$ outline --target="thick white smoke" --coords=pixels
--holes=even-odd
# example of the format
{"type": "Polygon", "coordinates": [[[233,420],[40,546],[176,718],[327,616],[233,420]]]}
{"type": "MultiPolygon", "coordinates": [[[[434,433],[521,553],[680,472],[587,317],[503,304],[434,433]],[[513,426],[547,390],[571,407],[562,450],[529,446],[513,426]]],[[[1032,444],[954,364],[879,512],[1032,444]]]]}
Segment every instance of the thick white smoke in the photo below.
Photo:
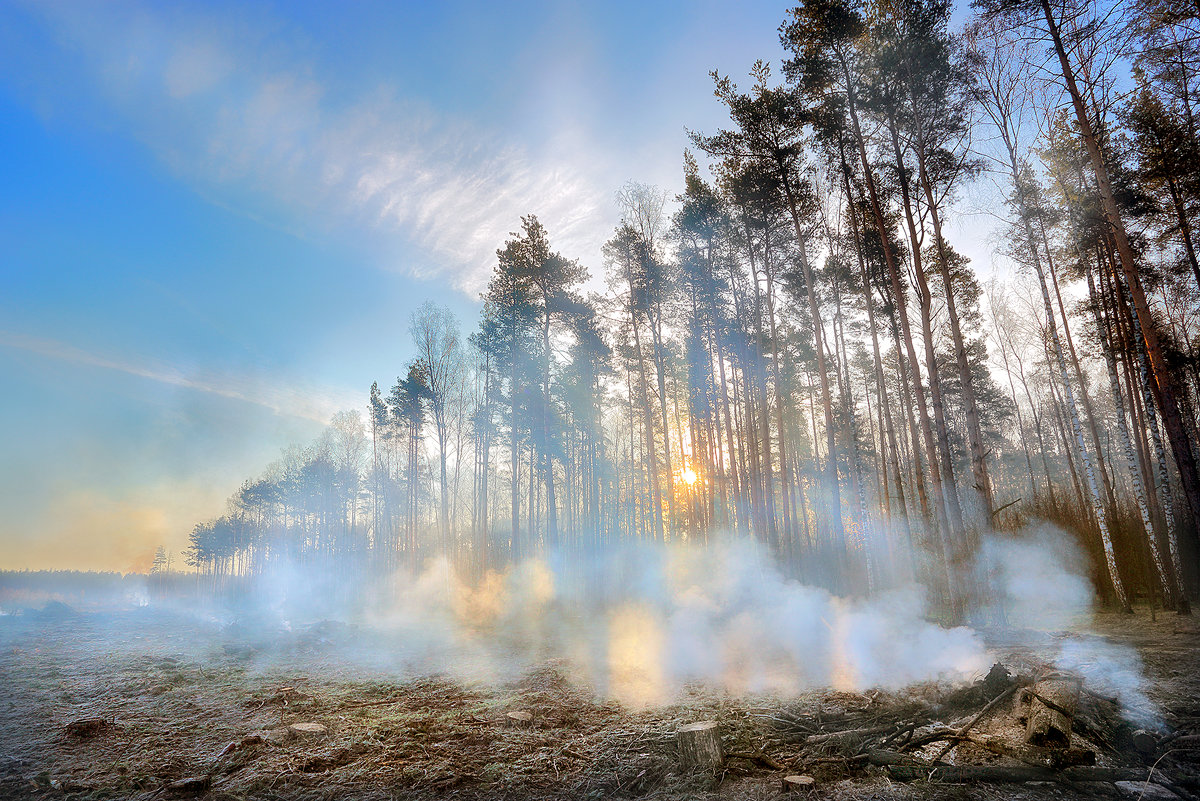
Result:
{"type": "Polygon", "coordinates": [[[994,605],[989,617],[1005,622],[1010,640],[1035,649],[1040,659],[1083,677],[1086,687],[1102,695],[1117,698],[1129,720],[1146,727],[1158,727],[1161,717],[1155,704],[1147,697],[1140,656],[1132,646],[1099,636],[1091,631],[1096,605],[1095,593],[1086,573],[1086,559],[1074,540],[1059,528],[1047,524],[1032,527],[1018,537],[986,539],[976,562],[978,569],[976,578],[987,581],[994,605]]]}
{"type": "Polygon", "coordinates": [[[1023,534],[986,537],[976,557],[972,579],[993,605],[980,614],[987,628],[944,627],[930,618],[925,588],[914,584],[863,598],[842,598],[782,576],[767,552],[752,543],[730,538],[708,546],[634,544],[590,554],[551,554],[467,582],[445,559],[432,560],[416,574],[403,570],[364,589],[359,582],[330,574],[328,566],[277,564],[238,605],[239,632],[256,631],[261,668],[279,666],[274,634],[332,618],[357,625],[338,636],[335,658],[347,666],[397,678],[439,673],[466,682],[504,682],[547,662],[603,695],[634,707],[669,702],[693,682],[739,695],[765,692],[787,696],[811,689],[896,689],[927,681],[962,681],[981,676],[995,660],[1022,653],[1015,670],[1051,664],[1083,675],[1089,689],[1119,698],[1132,717],[1145,726],[1157,717],[1145,695],[1136,651],[1089,632],[1095,600],[1082,555],[1062,531],[1046,525],[1023,534]]]}
{"type": "Polygon", "coordinates": [[[840,599],[822,590],[784,579],[761,550],[747,543],[731,542],[704,549],[685,546],[635,546],[589,560],[532,560],[472,587],[456,579],[446,562],[436,562],[414,579],[396,581],[392,592],[379,597],[368,607],[367,624],[397,644],[396,660],[413,664],[443,664],[451,671],[505,675],[544,658],[564,660],[572,673],[602,692],[634,706],[668,701],[688,682],[702,682],[737,694],[767,692],[790,694],[819,686],[858,691],[871,687],[896,688],[931,679],[963,679],[988,668],[988,653],[979,636],[965,627],[946,629],[926,620],[923,593],[916,586],[863,601],[840,599]]]}

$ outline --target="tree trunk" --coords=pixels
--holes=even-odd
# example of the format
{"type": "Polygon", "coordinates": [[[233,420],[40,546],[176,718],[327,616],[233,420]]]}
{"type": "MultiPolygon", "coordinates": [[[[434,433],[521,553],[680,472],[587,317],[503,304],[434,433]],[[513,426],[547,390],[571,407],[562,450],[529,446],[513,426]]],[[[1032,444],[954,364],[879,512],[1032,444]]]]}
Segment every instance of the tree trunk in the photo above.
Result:
{"type": "Polygon", "coordinates": [[[1105,358],[1116,415],[1117,427],[1124,449],[1135,500],[1138,507],[1159,586],[1169,605],[1175,606],[1174,588],[1169,580],[1160,550],[1148,505],[1142,477],[1142,470],[1138,462],[1126,422],[1123,396],[1121,392],[1113,349],[1113,338],[1110,328],[1101,311],[1101,300],[1097,292],[1090,263],[1085,262],[1086,276],[1096,324],[1105,358]]]}
{"type": "MultiPolygon", "coordinates": [[[[1181,558],[1179,552],[1166,456],[1158,425],[1152,389],[1153,381],[1139,321],[1136,315],[1131,314],[1130,318],[1133,328],[1133,338],[1139,361],[1141,383],[1144,394],[1143,405],[1154,451],[1158,492],[1166,524],[1168,548],[1175,581],[1172,594],[1177,602],[1177,611],[1181,614],[1190,614],[1190,605],[1183,587],[1181,558]]],[[[1119,291],[1128,297],[1128,286],[1122,274],[1117,272],[1119,291]]]]}
{"type": "MultiPolygon", "coordinates": [[[[917,157],[919,181],[923,187],[930,214],[936,248],[938,252],[938,269],[943,281],[948,319],[959,372],[966,417],[968,439],[975,490],[983,513],[982,526],[991,527],[994,504],[973,378],[962,334],[949,267],[947,249],[942,235],[940,214],[927,168],[924,130],[918,114],[915,119],[917,127],[918,146],[914,149],[917,157]]],[[[910,74],[910,92],[915,93],[910,74]]]]}
{"type": "MultiPolygon", "coordinates": [[[[964,528],[961,507],[958,497],[944,408],[944,402],[933,339],[931,315],[932,298],[924,271],[921,243],[914,217],[905,164],[899,144],[898,133],[891,106],[888,108],[888,129],[895,159],[901,198],[912,250],[913,274],[916,284],[924,345],[928,380],[936,430],[937,454],[941,461],[940,483],[951,534],[946,540],[946,550],[952,569],[962,556],[960,552],[964,539],[964,528]]],[[[891,252],[882,217],[879,213],[880,235],[886,251],[891,252]]],[[[863,155],[864,170],[870,169],[863,155]]],[[[914,376],[919,374],[914,367],[914,376]]],[[[935,460],[932,452],[929,459],[935,460]]]]}
{"type": "Polygon", "coordinates": [[[1200,478],[1194,453],[1180,413],[1177,396],[1178,388],[1163,355],[1145,294],[1141,287],[1136,261],[1112,187],[1107,167],[1082,96],[1079,89],[1048,0],[1041,0],[1042,9],[1086,149],[1094,171],[1105,217],[1117,249],[1132,305],[1138,319],[1154,385],[1155,395],[1179,470],[1182,486],[1194,519],[1200,519],[1200,478]]]}
{"type": "MultiPolygon", "coordinates": [[[[874,372],[880,408],[878,413],[887,432],[881,431],[881,443],[886,432],[886,450],[891,455],[905,541],[909,544],[911,556],[912,534],[904,499],[903,484],[900,471],[898,451],[882,363],[871,281],[862,252],[862,242],[858,226],[857,213],[850,213],[851,231],[861,278],[872,345],[874,372]]],[[[853,206],[855,200],[849,178],[850,170],[842,154],[842,170],[847,202],[853,206]]],[[[884,458],[883,472],[886,484],[887,463],[884,458]]],[[[888,516],[892,515],[891,503],[887,498],[888,516]]]]}
{"type": "Polygon", "coordinates": [[[917,401],[917,412],[920,422],[939,518],[948,524],[938,527],[941,531],[943,556],[949,581],[947,599],[953,614],[960,614],[959,595],[949,561],[952,550],[951,541],[961,530],[961,526],[951,529],[942,476],[938,468],[937,448],[929,421],[928,412],[920,379],[919,363],[913,343],[899,270],[890,242],[887,226],[872,173],[854,99],[853,84],[847,67],[843,62],[842,67],[848,91],[848,106],[872,211],[881,242],[894,296],[894,305],[898,313],[913,381],[913,392],[917,401]]]}
{"type": "Polygon", "coordinates": [[[807,252],[807,241],[798,212],[798,202],[786,171],[779,164],[779,168],[786,201],[797,239],[800,263],[807,291],[807,298],[813,331],[826,432],[827,457],[827,490],[830,494],[831,516],[829,522],[833,531],[836,549],[843,560],[846,546],[844,525],[841,516],[841,503],[837,461],[834,417],[824,349],[823,324],[816,296],[816,287],[807,252]]]}
{"type": "Polygon", "coordinates": [[[679,750],[680,763],[682,767],[706,770],[715,770],[722,762],[724,757],[718,725],[715,721],[703,721],[696,723],[684,725],[678,728],[676,737],[679,750]]]}

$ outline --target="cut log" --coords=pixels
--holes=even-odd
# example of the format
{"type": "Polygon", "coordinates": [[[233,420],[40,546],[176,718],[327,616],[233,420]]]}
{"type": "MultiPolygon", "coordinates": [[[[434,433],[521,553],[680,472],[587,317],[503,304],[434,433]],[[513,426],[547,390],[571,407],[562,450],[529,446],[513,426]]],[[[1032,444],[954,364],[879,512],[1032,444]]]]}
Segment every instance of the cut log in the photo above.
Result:
{"type": "Polygon", "coordinates": [[[1143,729],[1139,729],[1134,731],[1131,735],[1132,744],[1137,751],[1144,756],[1150,756],[1157,750],[1158,744],[1158,738],[1151,733],[1143,729]]]}
{"type": "Polygon", "coordinates": [[[679,750],[680,762],[683,767],[693,767],[707,770],[714,769],[723,761],[723,753],[718,726],[715,721],[702,721],[680,727],[677,731],[677,742],[679,750]]]}
{"type": "Polygon", "coordinates": [[[790,775],[782,778],[782,788],[784,792],[799,792],[813,789],[815,785],[815,780],[812,776],[806,775],[790,775]]]}
{"type": "Polygon", "coordinates": [[[1027,720],[1026,742],[1036,746],[1066,748],[1070,745],[1072,721],[1077,709],[1082,682],[1078,677],[1063,673],[1051,673],[1039,680],[1029,693],[1029,708],[1027,720]]]}
{"type": "Polygon", "coordinates": [[[882,749],[870,750],[867,754],[870,764],[878,766],[905,765],[915,765],[919,764],[912,756],[897,751],[882,749]]]}
{"type": "Polygon", "coordinates": [[[1067,768],[1061,771],[1027,765],[1011,766],[976,765],[946,765],[934,766],[911,764],[887,764],[886,769],[890,778],[901,781],[925,780],[929,781],[1014,783],[1062,781],[1073,782],[1096,782],[1139,781],[1145,779],[1146,770],[1083,766],[1067,768]]]}
{"type": "Polygon", "coordinates": [[[1200,749],[1200,735],[1182,735],[1168,741],[1164,741],[1163,745],[1169,745],[1171,749],[1196,750],[1200,749]]]}
{"type": "Polygon", "coordinates": [[[1142,769],[1109,768],[1088,766],[1069,767],[1060,771],[1029,765],[1012,766],[966,765],[934,766],[919,762],[909,755],[890,750],[873,750],[868,753],[870,763],[885,768],[891,778],[902,781],[925,780],[938,780],[954,782],[974,781],[993,782],[1029,782],[1042,781],[1095,782],[1139,781],[1146,779],[1146,771],[1142,769]]]}
{"type": "Polygon", "coordinates": [[[1142,801],[1173,801],[1177,796],[1170,790],[1162,786],[1150,782],[1136,781],[1119,781],[1114,784],[1124,795],[1142,801]]]}

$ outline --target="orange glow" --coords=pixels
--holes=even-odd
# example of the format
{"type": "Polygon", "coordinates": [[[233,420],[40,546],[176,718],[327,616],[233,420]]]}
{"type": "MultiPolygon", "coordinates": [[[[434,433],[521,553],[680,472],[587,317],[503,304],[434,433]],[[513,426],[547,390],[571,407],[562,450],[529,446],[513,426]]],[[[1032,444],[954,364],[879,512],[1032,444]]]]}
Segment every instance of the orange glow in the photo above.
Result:
{"type": "Polygon", "coordinates": [[[698,479],[697,473],[689,467],[686,467],[682,469],[680,476],[680,480],[684,483],[690,486],[695,484],[698,479]]]}

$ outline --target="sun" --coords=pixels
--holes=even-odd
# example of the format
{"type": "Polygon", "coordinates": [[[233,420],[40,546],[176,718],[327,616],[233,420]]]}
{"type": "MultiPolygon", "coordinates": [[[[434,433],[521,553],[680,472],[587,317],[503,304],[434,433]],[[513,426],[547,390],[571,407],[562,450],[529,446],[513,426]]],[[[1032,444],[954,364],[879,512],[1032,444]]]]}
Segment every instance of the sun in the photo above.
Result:
{"type": "Polygon", "coordinates": [[[686,467],[681,470],[680,479],[687,485],[692,485],[697,481],[698,477],[695,471],[689,467],[686,467]]]}

